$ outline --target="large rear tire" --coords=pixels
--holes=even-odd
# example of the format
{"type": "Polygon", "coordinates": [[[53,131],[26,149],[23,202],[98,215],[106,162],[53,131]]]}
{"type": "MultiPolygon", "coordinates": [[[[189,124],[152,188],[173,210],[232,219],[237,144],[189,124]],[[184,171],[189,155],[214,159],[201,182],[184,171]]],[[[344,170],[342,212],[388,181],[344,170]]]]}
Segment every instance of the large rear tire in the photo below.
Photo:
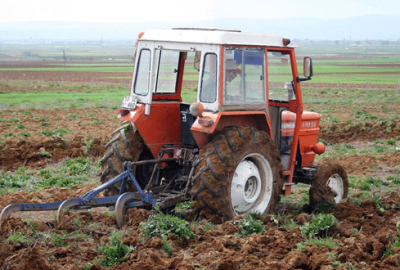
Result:
{"type": "MultiPolygon", "coordinates": [[[[105,145],[106,153],[104,157],[100,161],[102,169],[101,184],[111,179],[117,175],[123,172],[123,163],[126,161],[137,161],[142,157],[148,159],[148,151],[138,131],[134,127],[132,123],[126,123],[112,133],[115,136],[105,145]]],[[[117,195],[119,190],[119,185],[115,185],[104,192],[104,196],[110,196],[117,195]]],[[[142,177],[135,175],[140,185],[145,186],[148,180],[142,177]]],[[[133,191],[135,187],[130,183],[128,183],[127,190],[133,191]]],[[[134,174],[137,170],[142,171],[147,168],[133,168],[134,174]]]]}
{"type": "Polygon", "coordinates": [[[347,198],[348,192],[348,188],[349,184],[346,171],[342,166],[334,162],[330,162],[320,166],[312,181],[309,193],[310,199],[310,205],[314,208],[324,207],[329,206],[333,206],[339,203],[344,199],[347,198]]]}
{"type": "Polygon", "coordinates": [[[200,151],[198,164],[194,178],[194,185],[191,192],[194,202],[194,210],[198,214],[219,223],[231,219],[235,216],[253,212],[262,213],[273,211],[279,199],[283,184],[282,175],[283,168],[280,162],[280,157],[274,143],[266,133],[250,127],[231,127],[225,129],[200,151]]]}

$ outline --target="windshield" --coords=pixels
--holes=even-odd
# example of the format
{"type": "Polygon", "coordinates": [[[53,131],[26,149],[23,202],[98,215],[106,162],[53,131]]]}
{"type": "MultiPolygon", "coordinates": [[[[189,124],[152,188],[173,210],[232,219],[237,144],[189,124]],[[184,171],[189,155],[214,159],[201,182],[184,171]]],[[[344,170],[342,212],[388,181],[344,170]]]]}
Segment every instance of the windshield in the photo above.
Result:
{"type": "MultiPolygon", "coordinates": [[[[176,93],[180,58],[180,51],[160,50],[155,50],[154,64],[155,78],[155,86],[152,93],[159,94],[167,94],[176,93]]],[[[147,49],[142,49],[140,52],[139,57],[134,88],[133,93],[144,96],[149,94],[151,66],[151,51],[147,49]]]]}
{"type": "Polygon", "coordinates": [[[236,47],[238,48],[226,47],[224,55],[224,65],[225,69],[224,78],[224,104],[235,103],[244,103],[265,102],[266,98],[264,70],[265,58],[265,51],[261,48],[256,48],[236,47]]]}
{"type": "Polygon", "coordinates": [[[273,100],[284,101],[288,101],[295,98],[294,95],[293,86],[292,82],[293,78],[290,57],[289,55],[278,51],[268,51],[268,77],[269,95],[269,99],[273,100]]]}
{"type": "Polygon", "coordinates": [[[138,94],[139,95],[147,95],[148,91],[149,91],[150,79],[151,58],[151,54],[150,50],[146,49],[142,49],[140,52],[136,77],[134,88],[134,93],[138,94]]]}
{"type": "Polygon", "coordinates": [[[179,66],[179,60],[180,52],[178,51],[160,50],[156,50],[155,58],[156,60],[156,67],[157,73],[156,86],[153,93],[176,93],[176,85],[178,76],[179,66]]]}

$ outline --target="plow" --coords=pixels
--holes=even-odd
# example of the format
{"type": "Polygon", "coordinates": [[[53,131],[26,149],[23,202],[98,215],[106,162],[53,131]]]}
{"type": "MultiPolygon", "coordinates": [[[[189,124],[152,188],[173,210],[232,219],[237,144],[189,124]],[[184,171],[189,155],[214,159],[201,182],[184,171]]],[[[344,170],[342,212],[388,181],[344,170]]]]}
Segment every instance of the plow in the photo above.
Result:
{"type": "Polygon", "coordinates": [[[19,211],[42,211],[57,210],[57,224],[62,228],[64,220],[63,215],[70,209],[79,210],[100,207],[114,207],[116,222],[120,228],[123,224],[123,214],[124,210],[135,207],[154,207],[157,202],[161,209],[173,206],[190,198],[188,191],[188,182],[185,189],[179,192],[169,190],[170,185],[162,185],[149,190],[148,187],[143,190],[140,186],[135,177],[132,170],[132,166],[151,163],[169,162],[177,159],[160,159],[143,162],[125,162],[123,165],[124,170],[122,173],[99,186],[91,190],[79,198],[73,198],[61,201],[46,203],[17,203],[6,206],[0,214],[0,225],[12,214],[19,211]],[[114,196],[96,198],[96,196],[117,184],[120,186],[118,195],[114,196]],[[127,186],[129,182],[136,188],[137,192],[127,192],[127,186]]]}
{"type": "Polygon", "coordinates": [[[304,111],[300,84],[313,76],[312,59],[304,57],[303,66],[304,76],[300,77],[297,68],[294,44],[289,39],[274,35],[244,33],[236,29],[202,28],[177,28],[172,29],[153,29],[140,34],[137,41],[132,82],[129,94],[123,98],[120,108],[116,110],[118,120],[126,122],[111,134],[112,138],[105,146],[106,154],[100,161],[102,167],[101,184],[80,197],[49,203],[21,203],[7,205],[0,214],[0,225],[12,214],[19,211],[36,211],[57,210],[57,223],[63,227],[65,211],[103,207],[114,207],[117,225],[122,227],[124,210],[133,207],[153,208],[157,203],[161,209],[167,209],[185,201],[192,201],[195,214],[219,222],[250,213],[272,213],[278,205],[281,195],[290,195],[292,187],[299,183],[310,184],[310,205],[315,206],[324,203],[335,205],[347,197],[348,189],[347,175],[343,167],[337,164],[314,165],[315,155],[324,153],[325,145],[318,141],[320,113],[304,111]],[[183,102],[182,96],[186,78],[194,74],[198,77],[196,101],[190,104],[183,102]]]}

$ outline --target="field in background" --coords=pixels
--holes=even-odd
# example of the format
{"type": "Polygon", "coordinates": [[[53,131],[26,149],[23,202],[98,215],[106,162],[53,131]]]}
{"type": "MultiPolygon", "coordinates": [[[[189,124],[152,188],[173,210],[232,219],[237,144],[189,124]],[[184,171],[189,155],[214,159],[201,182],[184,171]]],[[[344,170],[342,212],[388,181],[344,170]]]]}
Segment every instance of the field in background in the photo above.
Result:
{"type": "MultiPolygon", "coordinates": [[[[197,235],[195,240],[181,241],[173,236],[147,239],[140,235],[139,221],[147,221],[148,211],[131,210],[125,218],[127,224],[120,232],[126,245],[137,246],[125,266],[148,269],[158,266],[166,268],[189,262],[193,269],[223,269],[231,261],[245,269],[258,267],[284,269],[317,269],[323,265],[342,266],[349,262],[358,269],[375,264],[375,269],[390,269],[400,257],[400,251],[389,249],[397,239],[396,223],[400,220],[399,200],[400,172],[400,47],[372,41],[355,43],[296,41],[300,47],[297,51],[299,70],[304,56],[312,56],[315,74],[311,81],[302,83],[304,109],[322,113],[320,140],[327,145],[327,151],[316,159],[319,164],[333,159],[345,167],[350,179],[349,203],[334,212],[340,222],[333,236],[316,235],[310,238],[301,234],[296,223],[308,214],[300,213],[308,201],[308,185],[294,186],[292,196],[283,197],[278,215],[264,217],[262,221],[267,231],[256,236],[238,237],[233,233],[240,233],[240,225],[231,221],[218,226],[207,221],[192,221],[192,227],[197,235]],[[336,244],[317,246],[310,241],[314,238],[330,239],[336,244]],[[168,255],[165,242],[172,245],[173,255],[168,255]]],[[[118,108],[124,95],[128,94],[132,72],[134,44],[101,43],[97,44],[22,44],[0,43],[0,181],[0,210],[9,203],[27,201],[42,202],[50,198],[62,200],[86,192],[91,185],[98,183],[100,169],[96,162],[102,157],[111,133],[120,124],[114,111],[118,108]]],[[[25,257],[43,259],[42,263],[54,268],[74,265],[79,268],[89,267],[95,257],[101,257],[100,253],[94,251],[112,230],[116,230],[115,220],[105,209],[103,212],[75,213],[69,216],[69,228],[45,234],[54,223],[41,221],[54,218],[50,216],[23,214],[11,219],[0,231],[0,250],[13,250],[17,256],[7,257],[0,252],[0,263],[16,264],[25,257]],[[35,249],[40,256],[30,254],[33,241],[40,247],[35,249]]],[[[195,101],[197,85],[192,76],[187,76],[184,97],[186,102],[195,101]]]]}

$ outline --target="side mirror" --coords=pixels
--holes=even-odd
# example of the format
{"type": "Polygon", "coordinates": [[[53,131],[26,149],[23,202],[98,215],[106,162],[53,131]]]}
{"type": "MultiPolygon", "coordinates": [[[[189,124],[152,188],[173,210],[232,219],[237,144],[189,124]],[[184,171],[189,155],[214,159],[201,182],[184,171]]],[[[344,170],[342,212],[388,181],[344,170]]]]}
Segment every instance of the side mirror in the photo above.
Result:
{"type": "Polygon", "coordinates": [[[306,78],[301,78],[297,77],[297,82],[299,83],[305,81],[311,80],[312,75],[313,77],[313,72],[312,59],[309,57],[305,57],[304,60],[303,67],[304,73],[304,77],[306,78]]]}
{"type": "Polygon", "coordinates": [[[312,59],[309,57],[305,57],[304,60],[303,67],[304,73],[304,77],[309,78],[313,76],[313,72],[312,59]]]}

